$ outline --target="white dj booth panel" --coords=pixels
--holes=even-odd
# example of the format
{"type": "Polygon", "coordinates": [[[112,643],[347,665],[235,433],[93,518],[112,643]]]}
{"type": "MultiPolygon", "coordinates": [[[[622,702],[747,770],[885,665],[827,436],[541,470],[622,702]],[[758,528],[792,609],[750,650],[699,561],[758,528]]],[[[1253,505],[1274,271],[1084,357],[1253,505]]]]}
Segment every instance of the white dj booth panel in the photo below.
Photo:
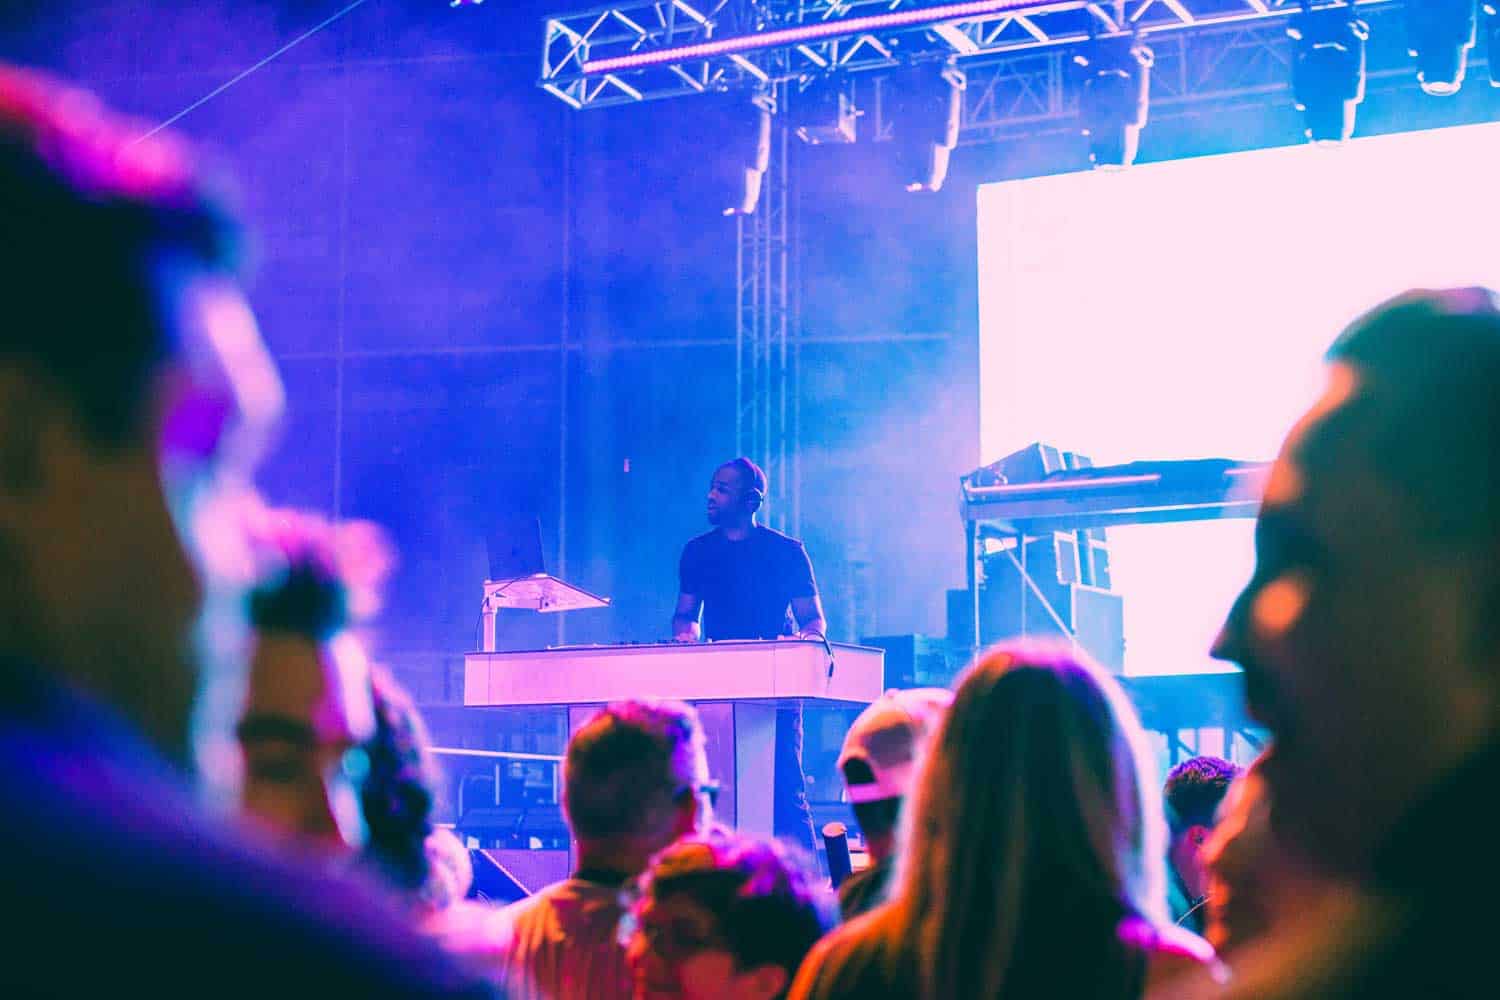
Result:
{"type": "Polygon", "coordinates": [[[773,833],[773,798],[777,709],[797,705],[863,705],[878,698],[884,688],[883,650],[846,644],[796,640],[756,640],[692,644],[669,643],[626,646],[584,646],[513,652],[477,652],[466,655],[464,704],[471,707],[566,708],[570,733],[579,729],[604,703],[633,698],[669,698],[695,703],[704,727],[710,772],[723,787],[718,808],[720,819],[739,830],[766,835],[773,833]]]}

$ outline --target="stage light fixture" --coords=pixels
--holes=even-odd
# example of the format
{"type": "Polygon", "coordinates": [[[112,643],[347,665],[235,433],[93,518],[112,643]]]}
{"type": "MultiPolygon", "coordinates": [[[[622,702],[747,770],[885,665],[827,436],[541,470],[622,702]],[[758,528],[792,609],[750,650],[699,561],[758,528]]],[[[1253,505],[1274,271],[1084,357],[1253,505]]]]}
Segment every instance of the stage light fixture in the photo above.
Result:
{"type": "Polygon", "coordinates": [[[1150,73],[1155,60],[1152,50],[1138,37],[1120,36],[1095,40],[1074,56],[1074,62],[1084,71],[1080,105],[1083,134],[1090,139],[1090,161],[1097,169],[1123,169],[1134,163],[1138,151],[1140,134],[1148,120],[1150,73]]]}
{"type": "Polygon", "coordinates": [[[1492,86],[1500,88],[1500,2],[1485,2],[1482,6],[1484,29],[1487,41],[1487,57],[1489,78],[1492,86]]]}
{"type": "Polygon", "coordinates": [[[1354,130],[1358,105],[1364,100],[1366,81],[1366,46],[1369,36],[1368,24],[1354,14],[1352,8],[1339,7],[1305,12],[1293,18],[1286,32],[1296,41],[1293,74],[1293,88],[1296,107],[1303,112],[1306,125],[1305,134],[1311,142],[1321,145],[1338,145],[1350,139],[1354,130]]]}
{"type": "Polygon", "coordinates": [[[903,68],[884,80],[885,105],[898,164],[906,190],[912,192],[940,190],[947,176],[952,151],[957,144],[961,121],[963,93],[966,87],[966,75],[951,58],[943,61],[917,63],[903,68]]]}
{"type": "Polygon", "coordinates": [[[1465,77],[1469,50],[1474,47],[1476,39],[1476,0],[1422,0],[1406,4],[1410,54],[1417,60],[1419,82],[1426,93],[1436,96],[1449,96],[1458,93],[1465,77]]]}
{"type": "Polygon", "coordinates": [[[772,123],[776,110],[776,98],[768,91],[752,95],[735,95],[730,109],[731,123],[726,145],[727,153],[728,188],[722,211],[723,216],[748,215],[755,213],[760,197],[764,176],[770,165],[772,123]]]}
{"type": "Polygon", "coordinates": [[[857,120],[861,113],[854,103],[847,81],[839,76],[826,76],[814,80],[789,95],[785,114],[788,124],[798,138],[809,145],[842,144],[854,143],[857,138],[857,120]]]}

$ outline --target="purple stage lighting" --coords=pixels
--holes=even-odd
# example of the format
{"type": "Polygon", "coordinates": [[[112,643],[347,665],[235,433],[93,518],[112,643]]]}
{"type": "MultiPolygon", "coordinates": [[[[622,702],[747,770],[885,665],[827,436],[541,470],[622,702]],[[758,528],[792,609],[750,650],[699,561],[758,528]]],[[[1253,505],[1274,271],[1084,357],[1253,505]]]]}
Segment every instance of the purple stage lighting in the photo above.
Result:
{"type": "Polygon", "coordinates": [[[798,138],[809,145],[848,144],[856,141],[858,132],[857,122],[862,112],[855,104],[844,79],[838,76],[825,76],[816,78],[799,89],[793,89],[789,109],[789,124],[798,138]]]}
{"type": "Polygon", "coordinates": [[[1491,85],[1500,88],[1500,2],[1484,2],[1482,9],[1487,46],[1488,68],[1491,85]]]}
{"type": "Polygon", "coordinates": [[[1140,39],[1128,36],[1097,40],[1074,56],[1074,62],[1083,69],[1084,75],[1080,106],[1082,133],[1090,139],[1090,161],[1098,169],[1124,169],[1134,163],[1138,152],[1140,133],[1146,124],[1148,115],[1150,74],[1155,54],[1140,39]]]}
{"type": "Polygon", "coordinates": [[[950,59],[943,62],[920,63],[904,68],[888,78],[888,113],[896,157],[906,191],[913,192],[940,190],[946,178],[952,151],[957,145],[961,122],[963,93],[966,88],[966,74],[950,59]]]}
{"type": "Polygon", "coordinates": [[[1468,52],[1474,47],[1476,39],[1476,0],[1423,0],[1407,5],[1407,16],[1410,52],[1418,61],[1418,78],[1424,92],[1436,96],[1449,96],[1458,93],[1465,77],[1468,52]]]}
{"type": "Polygon", "coordinates": [[[777,110],[774,96],[767,92],[753,95],[737,95],[732,99],[730,132],[725,138],[725,146],[731,161],[728,165],[728,189],[724,194],[720,212],[725,216],[754,214],[759,202],[765,175],[770,166],[773,118],[777,110]]]}
{"type": "Polygon", "coordinates": [[[582,69],[585,74],[620,72],[683,61],[729,55],[862,32],[957,20],[1036,5],[1034,0],[970,0],[963,2],[852,18],[836,19],[700,43],[595,60],[585,60],[582,69]]]}
{"type": "Polygon", "coordinates": [[[1348,141],[1354,132],[1357,106],[1364,100],[1366,76],[1366,43],[1370,35],[1367,23],[1353,14],[1352,9],[1332,8],[1303,14],[1295,18],[1286,31],[1297,43],[1293,74],[1293,89],[1297,108],[1304,113],[1307,139],[1316,144],[1335,145],[1348,141]]]}

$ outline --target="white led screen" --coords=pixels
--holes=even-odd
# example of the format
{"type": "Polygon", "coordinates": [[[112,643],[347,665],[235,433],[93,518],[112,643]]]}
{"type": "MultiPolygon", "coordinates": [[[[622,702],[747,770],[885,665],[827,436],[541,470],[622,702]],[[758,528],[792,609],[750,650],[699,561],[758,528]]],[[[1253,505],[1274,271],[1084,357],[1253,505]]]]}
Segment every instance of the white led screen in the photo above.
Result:
{"type": "MultiPolygon", "coordinates": [[[[1481,283],[1500,287],[1500,206],[1493,180],[1500,165],[1500,124],[1364,138],[1339,149],[1292,147],[1139,166],[1124,172],[1071,174],[987,185],[979,190],[981,441],[986,462],[1038,440],[1087,455],[1099,464],[1206,457],[1271,459],[1285,431],[1322,385],[1321,354],[1341,326],[1363,309],[1409,286],[1481,283]]],[[[1110,529],[1114,586],[1124,595],[1128,674],[1224,669],[1206,658],[1206,648],[1253,562],[1249,520],[1110,529]]]]}

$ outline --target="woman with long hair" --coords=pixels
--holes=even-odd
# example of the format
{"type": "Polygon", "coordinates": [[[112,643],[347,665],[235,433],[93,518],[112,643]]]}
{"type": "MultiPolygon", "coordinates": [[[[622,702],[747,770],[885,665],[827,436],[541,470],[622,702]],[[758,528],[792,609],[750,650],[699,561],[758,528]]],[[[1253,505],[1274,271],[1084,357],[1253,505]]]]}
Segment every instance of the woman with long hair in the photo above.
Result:
{"type": "Polygon", "coordinates": [[[435,825],[432,819],[442,775],[431,749],[431,739],[423,718],[407,691],[381,666],[370,671],[376,724],[374,736],[364,745],[369,767],[361,792],[362,813],[368,832],[362,858],[405,907],[413,925],[451,952],[471,956],[488,956],[490,949],[484,923],[496,911],[489,905],[466,899],[475,877],[467,848],[449,829],[435,825]]]}
{"type": "Polygon", "coordinates": [[[1157,782],[1148,777],[1148,757],[1137,716],[1113,680],[1068,648],[1006,644],[984,653],[962,678],[951,709],[932,743],[905,826],[905,841],[890,902],[829,935],[807,958],[792,989],[793,1000],[851,997],[989,998],[1080,997],[1137,1000],[1152,980],[1200,966],[1212,957],[1205,941],[1170,926],[1164,909],[1165,832],[1157,782]]]}

